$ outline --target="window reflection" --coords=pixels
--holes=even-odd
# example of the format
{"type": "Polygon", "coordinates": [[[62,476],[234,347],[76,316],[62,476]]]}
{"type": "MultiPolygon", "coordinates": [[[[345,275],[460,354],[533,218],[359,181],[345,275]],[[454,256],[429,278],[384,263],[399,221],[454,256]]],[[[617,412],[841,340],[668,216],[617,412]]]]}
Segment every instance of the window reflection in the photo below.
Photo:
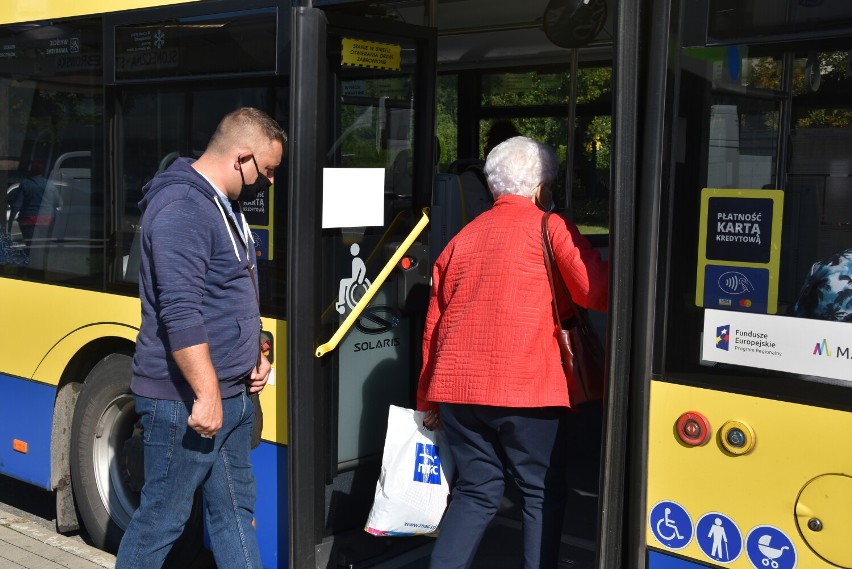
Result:
{"type": "Polygon", "coordinates": [[[0,251],[0,263],[3,273],[30,279],[92,287],[102,286],[105,266],[104,203],[104,178],[102,170],[103,94],[101,83],[101,26],[99,20],[89,19],[61,26],[45,25],[24,29],[0,28],[4,49],[14,51],[13,64],[20,64],[15,78],[0,78],[0,148],[9,149],[0,167],[0,179],[5,190],[3,198],[6,214],[0,251]]]}

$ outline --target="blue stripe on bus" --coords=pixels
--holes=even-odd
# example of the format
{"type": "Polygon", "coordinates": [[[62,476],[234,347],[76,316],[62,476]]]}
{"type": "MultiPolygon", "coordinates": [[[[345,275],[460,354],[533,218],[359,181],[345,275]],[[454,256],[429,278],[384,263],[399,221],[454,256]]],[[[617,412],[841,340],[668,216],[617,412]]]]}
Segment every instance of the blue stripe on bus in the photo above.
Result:
{"type": "Polygon", "coordinates": [[[656,551],[648,550],[648,569],[707,569],[708,565],[694,563],[683,559],[672,557],[656,551]]]}
{"type": "Polygon", "coordinates": [[[256,528],[263,566],[270,569],[287,566],[289,561],[288,546],[288,501],[287,497],[288,447],[263,442],[252,452],[251,456],[257,487],[257,497],[255,509],[256,528]]]}
{"type": "Polygon", "coordinates": [[[53,410],[56,391],[55,387],[0,373],[0,473],[35,485],[50,490],[50,467],[51,435],[53,410]],[[27,452],[23,453],[12,449],[15,438],[27,444],[27,452]]]}

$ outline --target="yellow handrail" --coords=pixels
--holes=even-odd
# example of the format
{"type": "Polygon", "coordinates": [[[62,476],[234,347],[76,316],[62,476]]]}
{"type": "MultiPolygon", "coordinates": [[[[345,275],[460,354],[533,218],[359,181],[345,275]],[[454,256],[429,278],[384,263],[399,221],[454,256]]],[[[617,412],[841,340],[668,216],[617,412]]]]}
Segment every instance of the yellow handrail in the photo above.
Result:
{"type": "Polygon", "coordinates": [[[315,354],[318,358],[335,349],[343,337],[347,333],[361,313],[368,304],[394,268],[429,222],[429,208],[424,208],[422,217],[399,247],[388,261],[366,292],[346,318],[338,329],[328,341],[318,347],[315,354]]]}

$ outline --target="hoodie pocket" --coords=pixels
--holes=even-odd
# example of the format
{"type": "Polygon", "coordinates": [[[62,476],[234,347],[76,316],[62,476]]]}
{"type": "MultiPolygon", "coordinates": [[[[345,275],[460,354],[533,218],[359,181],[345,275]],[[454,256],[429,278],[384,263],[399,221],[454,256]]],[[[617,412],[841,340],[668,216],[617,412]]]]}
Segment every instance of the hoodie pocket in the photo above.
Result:
{"type": "Polygon", "coordinates": [[[257,316],[239,318],[236,321],[239,327],[239,336],[230,350],[222,361],[225,366],[229,366],[239,364],[244,361],[248,362],[252,365],[255,364],[259,347],[260,322],[257,316]]]}

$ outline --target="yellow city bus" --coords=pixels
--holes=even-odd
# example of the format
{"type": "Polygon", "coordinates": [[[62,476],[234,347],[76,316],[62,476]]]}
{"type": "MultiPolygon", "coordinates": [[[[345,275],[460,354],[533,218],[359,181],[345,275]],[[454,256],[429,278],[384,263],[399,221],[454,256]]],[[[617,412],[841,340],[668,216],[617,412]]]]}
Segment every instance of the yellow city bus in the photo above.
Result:
{"type": "MultiPolygon", "coordinates": [[[[431,261],[469,216],[471,179],[490,127],[502,120],[554,147],[561,161],[556,201],[611,259],[610,311],[593,317],[607,340],[606,399],[571,413],[571,461],[560,566],[605,569],[852,568],[849,546],[852,460],[842,441],[852,422],[849,269],[812,288],[833,295],[832,322],[802,313],[796,303],[813,264],[852,248],[852,165],[845,142],[852,136],[852,8],[837,0],[373,0],[204,0],[50,1],[0,6],[0,187],[0,205],[6,213],[0,243],[0,472],[55,493],[59,531],[80,531],[98,547],[115,551],[137,502],[142,482],[140,430],[129,391],[129,372],[139,320],[137,283],[140,188],[179,156],[198,157],[222,114],[245,104],[264,109],[286,126],[291,141],[275,187],[246,209],[257,247],[261,309],[274,372],[263,394],[264,439],[252,456],[258,487],[256,522],[264,567],[426,567],[431,541],[428,537],[375,537],[363,531],[379,475],[388,404],[413,406],[431,261]],[[21,195],[37,182],[44,197],[36,210],[25,211],[21,195]],[[353,264],[363,262],[368,283],[352,287],[353,264]]],[[[510,488],[473,564],[478,568],[518,567],[522,499],[510,488]]],[[[186,568],[203,552],[203,512],[200,501],[169,563],[186,568]]]]}

